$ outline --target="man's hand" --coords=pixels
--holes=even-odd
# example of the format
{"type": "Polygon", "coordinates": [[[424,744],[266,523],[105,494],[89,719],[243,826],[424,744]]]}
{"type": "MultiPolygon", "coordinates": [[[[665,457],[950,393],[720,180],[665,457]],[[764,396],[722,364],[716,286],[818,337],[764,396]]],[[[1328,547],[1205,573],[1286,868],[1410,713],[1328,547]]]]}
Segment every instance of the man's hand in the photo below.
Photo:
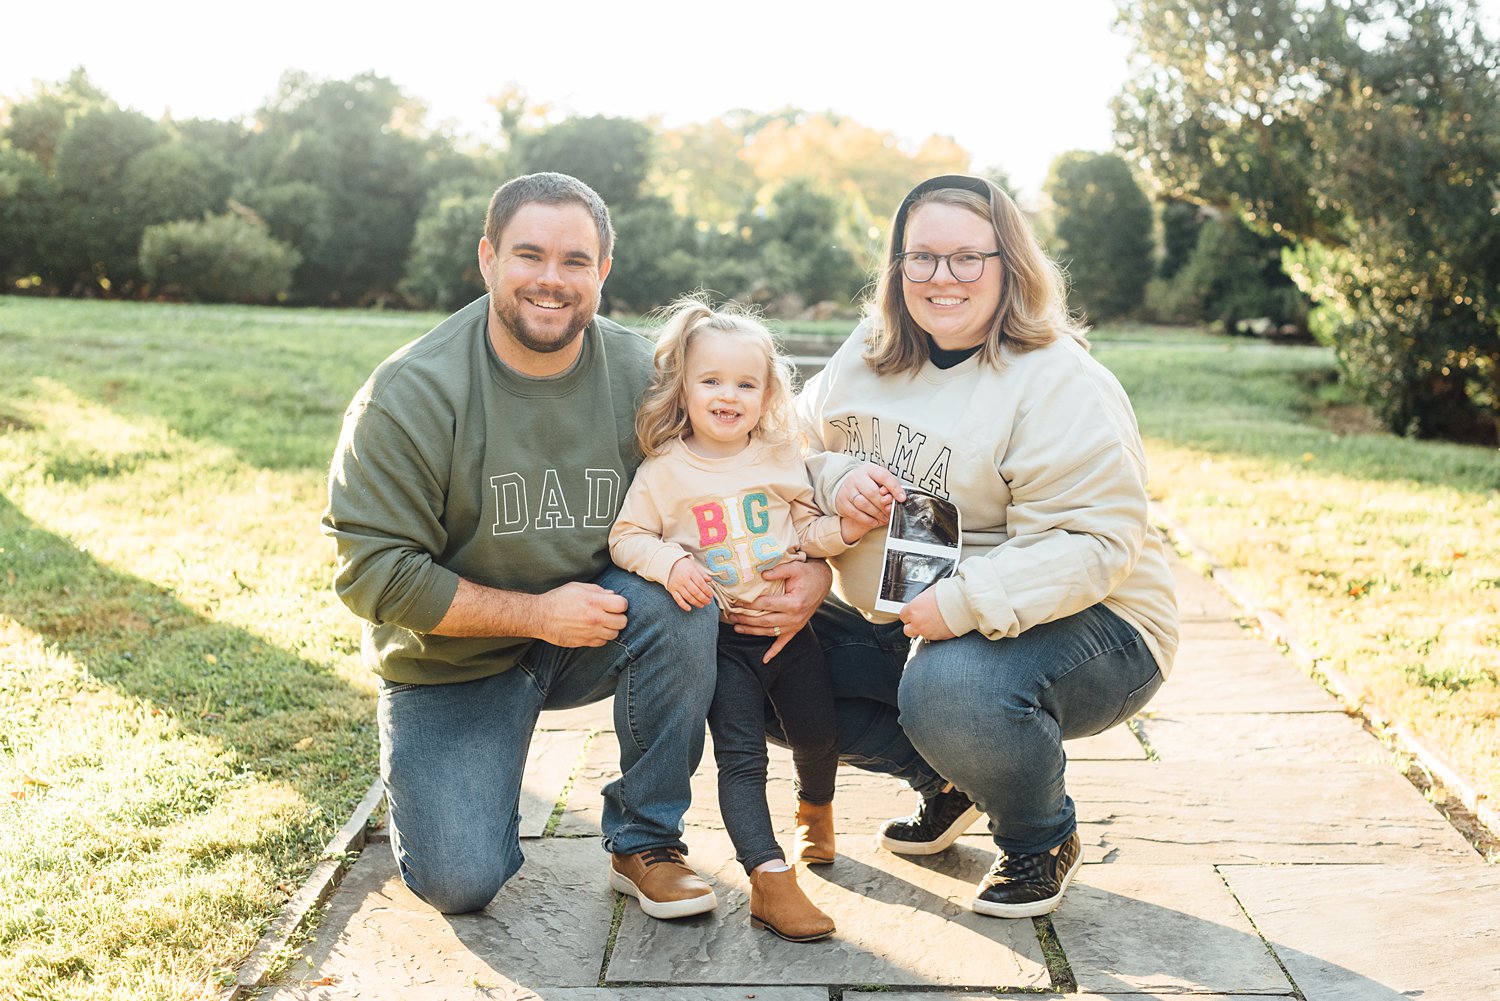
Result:
{"type": "Polygon", "coordinates": [[[861,536],[873,528],[888,523],[893,503],[905,500],[906,495],[899,478],[884,467],[871,463],[864,463],[844,478],[836,494],[834,504],[836,513],[851,523],[850,528],[862,529],[861,536]]]}
{"type": "Polygon", "coordinates": [[[766,664],[777,655],[791,639],[810,619],[829,591],[832,581],[832,570],[821,560],[785,562],[764,572],[761,576],[768,580],[785,580],[785,591],[778,595],[764,595],[744,607],[766,613],[752,616],[737,613],[731,617],[736,632],[749,635],[774,636],[775,640],[762,659],[766,664]]]}
{"type": "Polygon", "coordinates": [[[538,596],[539,602],[537,624],[529,634],[559,647],[599,647],[616,638],[627,624],[628,601],[625,597],[596,584],[585,582],[570,582],[538,596]]]}
{"type": "Polygon", "coordinates": [[[956,634],[950,629],[941,614],[937,600],[935,588],[927,588],[903,608],[899,615],[904,624],[903,633],[909,637],[920,637],[930,641],[936,641],[954,638],[956,634]]]}
{"type": "Polygon", "coordinates": [[[684,555],[672,565],[666,585],[666,589],[683,611],[691,611],[695,608],[705,607],[714,599],[710,584],[711,578],[705,569],[691,555],[684,555]]]}
{"type": "Polygon", "coordinates": [[[493,588],[460,577],[455,595],[442,620],[431,632],[436,635],[476,637],[524,637],[540,639],[561,647],[598,647],[616,638],[626,625],[627,599],[598,585],[587,582],[570,582],[540,595],[493,588]]]}

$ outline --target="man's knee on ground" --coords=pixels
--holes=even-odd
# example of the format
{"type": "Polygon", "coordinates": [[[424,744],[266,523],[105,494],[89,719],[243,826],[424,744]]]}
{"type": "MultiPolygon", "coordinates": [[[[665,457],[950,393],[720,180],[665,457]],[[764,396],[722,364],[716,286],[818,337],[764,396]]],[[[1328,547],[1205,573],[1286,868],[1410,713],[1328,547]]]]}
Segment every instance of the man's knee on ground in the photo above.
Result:
{"type": "Polygon", "coordinates": [[[419,870],[402,865],[402,880],[417,896],[443,914],[463,914],[481,910],[488,905],[509,878],[499,864],[474,864],[454,867],[426,866],[419,870]]]}

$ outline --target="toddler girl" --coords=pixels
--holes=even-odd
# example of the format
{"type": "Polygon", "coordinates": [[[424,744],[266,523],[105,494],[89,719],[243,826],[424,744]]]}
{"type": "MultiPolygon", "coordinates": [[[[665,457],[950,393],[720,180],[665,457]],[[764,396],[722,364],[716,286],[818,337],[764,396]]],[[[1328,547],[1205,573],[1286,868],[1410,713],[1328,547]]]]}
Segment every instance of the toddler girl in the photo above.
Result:
{"type": "MultiPolygon", "coordinates": [[[[864,534],[847,519],[822,515],[814,503],[790,391],[790,368],[767,329],[752,317],[733,311],[716,312],[695,298],[679,301],[660,335],[655,351],[656,375],[636,422],[644,458],[610,534],[610,552],[617,565],[663,584],[684,611],[717,600],[722,618],[781,586],[760,574],[781,562],[839,554],[864,534]]],[[[810,626],[800,630],[774,659],[762,662],[773,638],[737,634],[721,617],[716,692],[708,718],[719,769],[719,799],[722,818],[751,882],[750,922],[791,941],[814,941],[832,934],[835,923],[804,895],[774,836],[766,800],[765,700],[769,699],[784,728],[796,767],[798,848],[793,861],[830,864],[835,857],[831,803],[837,762],[837,731],[825,662],[810,626]]]]}

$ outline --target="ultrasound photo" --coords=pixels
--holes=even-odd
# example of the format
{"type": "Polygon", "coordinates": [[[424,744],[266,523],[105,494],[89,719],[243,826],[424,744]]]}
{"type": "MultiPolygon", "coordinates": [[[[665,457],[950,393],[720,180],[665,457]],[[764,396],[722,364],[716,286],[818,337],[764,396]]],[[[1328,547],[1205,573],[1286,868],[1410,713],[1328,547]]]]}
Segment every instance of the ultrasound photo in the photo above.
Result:
{"type": "Polygon", "coordinates": [[[893,508],[890,521],[890,535],[911,542],[918,542],[941,546],[957,546],[960,540],[957,508],[949,502],[930,494],[909,491],[907,500],[893,508]]]}
{"type": "Polygon", "coordinates": [[[908,485],[906,489],[908,499],[892,508],[882,572],[875,604],[878,610],[897,613],[914,597],[938,581],[954,573],[960,556],[961,538],[961,522],[958,510],[951,502],[908,485]]]}

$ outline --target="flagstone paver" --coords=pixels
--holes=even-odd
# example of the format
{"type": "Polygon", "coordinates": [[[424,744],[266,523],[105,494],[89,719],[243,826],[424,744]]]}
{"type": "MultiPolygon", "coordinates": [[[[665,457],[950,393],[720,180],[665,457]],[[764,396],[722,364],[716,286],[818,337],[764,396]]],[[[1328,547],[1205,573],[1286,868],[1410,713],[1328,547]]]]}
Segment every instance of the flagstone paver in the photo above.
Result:
{"type": "Polygon", "coordinates": [[[1192,713],[1223,714],[1309,712],[1343,713],[1335,698],[1295,668],[1268,645],[1240,637],[1197,639],[1185,634],[1170,679],[1164,684],[1147,708],[1146,715],[1159,714],[1171,716],[1192,713]]]}
{"type": "Polygon", "coordinates": [[[1456,863],[1366,867],[1325,865],[1282,867],[1223,866],[1219,871],[1309,1001],[1390,1001],[1419,998],[1447,1001],[1494,1001],[1500,997],[1500,868],[1473,855],[1456,863]]]}
{"type": "Polygon", "coordinates": [[[519,837],[538,838],[542,836],[556,804],[571,777],[589,735],[581,731],[539,731],[533,735],[521,788],[519,837]]]}
{"type": "Polygon", "coordinates": [[[720,904],[713,914],[693,921],[668,924],[648,918],[628,903],[608,970],[609,980],[700,983],[948,984],[1018,988],[1045,986],[1050,981],[1032,921],[995,921],[971,913],[966,903],[991,860],[990,853],[960,850],[918,862],[881,853],[867,844],[854,847],[831,866],[799,871],[799,883],[811,899],[833,917],[839,928],[832,939],[812,944],[791,944],[748,924],[748,882],[723,834],[688,832],[691,857],[716,887],[720,904]]]}
{"type": "Polygon", "coordinates": [[[597,986],[615,905],[614,895],[606,885],[607,858],[595,841],[550,838],[523,843],[527,859],[521,873],[509,882],[482,913],[444,917],[422,902],[401,884],[388,842],[370,844],[335,895],[305,962],[294,964],[289,974],[303,980],[334,976],[347,990],[401,986],[444,988],[488,986],[527,987],[597,986]]]}
{"type": "MultiPolygon", "coordinates": [[[[542,988],[535,990],[517,985],[486,987],[426,987],[394,986],[368,989],[337,984],[322,986],[290,987],[277,988],[262,995],[260,1001],[828,1001],[828,990],[820,987],[757,986],[749,991],[742,987],[719,987],[690,985],[564,988],[542,988]]],[[[1211,998],[1193,1001],[1218,1001],[1211,998]]]]}
{"type": "MultiPolygon", "coordinates": [[[[1176,560],[1184,639],[1173,676],[1137,722],[1144,744],[1126,726],[1066,745],[1086,864],[1051,924],[1063,953],[1051,971],[1077,982],[1070,999],[1237,1001],[1301,996],[1307,1001],[1500,1000],[1500,868],[1487,865],[1388,761],[1388,752],[1275,647],[1240,628],[1232,602],[1176,560]]],[[[800,873],[799,881],[840,925],[830,941],[798,946],[748,926],[748,885],[719,819],[711,743],[693,783],[694,802],[685,819],[690,863],[713,882],[721,902],[714,914],[673,922],[654,922],[606,887],[607,858],[599,846],[600,790],[619,773],[611,704],[544,713],[528,759],[522,806],[524,834],[541,834],[559,798],[565,805],[551,836],[525,838],[526,866],[482,913],[453,917],[438,916],[401,885],[387,842],[372,842],[340,886],[312,939],[266,997],[280,1001],[449,1001],[825,1001],[831,996],[907,1001],[1002,998],[1053,985],[1035,922],[984,919],[967,910],[973,887],[994,856],[983,820],[948,851],[929,858],[901,858],[872,846],[879,822],[911,811],[916,798],[896,780],[841,767],[835,802],[841,859],[833,866],[800,873]]],[[[780,837],[789,845],[793,794],[789,753],[772,747],[767,796],[780,837]]]]}
{"type": "Polygon", "coordinates": [[[1286,993],[1292,987],[1212,865],[1151,866],[1118,864],[1083,866],[1067,896],[1067,905],[1051,917],[1079,990],[1090,992],[1117,990],[1240,993],[1286,993]]]}
{"type": "Polygon", "coordinates": [[[1108,861],[1188,864],[1202,862],[1369,863],[1469,857],[1473,849],[1402,776],[1380,765],[1317,761],[1270,765],[1249,763],[1077,762],[1068,769],[1068,791],[1077,804],[1083,844],[1099,846],[1108,861]]]}
{"type": "Polygon", "coordinates": [[[1268,765],[1282,765],[1292,760],[1313,760],[1392,765],[1395,755],[1352,718],[1340,713],[1185,714],[1173,716],[1155,712],[1139,723],[1154,752],[1164,762],[1262,762],[1268,765]]]}

